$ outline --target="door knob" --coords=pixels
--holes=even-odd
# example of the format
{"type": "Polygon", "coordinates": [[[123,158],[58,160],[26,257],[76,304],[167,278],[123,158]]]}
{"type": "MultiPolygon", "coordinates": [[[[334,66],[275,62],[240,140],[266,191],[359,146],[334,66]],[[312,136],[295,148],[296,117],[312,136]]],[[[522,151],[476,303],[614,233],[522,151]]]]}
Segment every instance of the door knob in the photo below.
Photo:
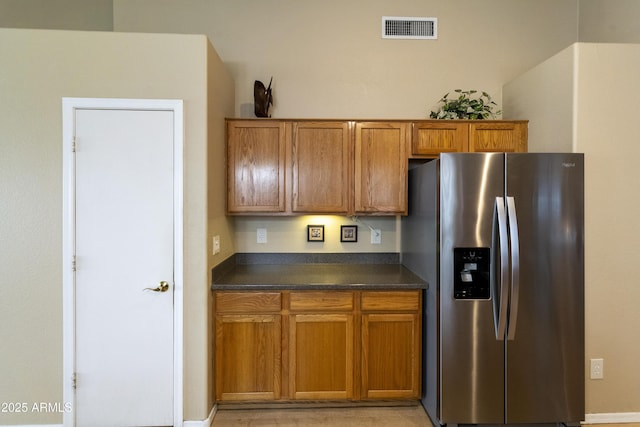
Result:
{"type": "Polygon", "coordinates": [[[169,283],[165,281],[161,281],[158,286],[159,287],[153,288],[146,288],[143,290],[147,290],[157,292],[167,292],[169,288],[169,283]]]}

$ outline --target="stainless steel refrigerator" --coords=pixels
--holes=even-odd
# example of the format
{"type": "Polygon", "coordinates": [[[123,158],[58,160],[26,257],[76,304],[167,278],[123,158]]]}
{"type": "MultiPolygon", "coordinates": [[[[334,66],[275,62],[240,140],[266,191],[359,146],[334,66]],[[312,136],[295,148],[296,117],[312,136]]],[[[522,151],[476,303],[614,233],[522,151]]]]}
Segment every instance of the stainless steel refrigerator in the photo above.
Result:
{"type": "Polygon", "coordinates": [[[584,419],[584,167],[582,154],[512,153],[457,153],[441,155],[438,159],[411,169],[409,173],[409,215],[402,219],[402,263],[430,283],[425,298],[423,330],[423,404],[435,424],[514,424],[577,423],[584,419]]]}

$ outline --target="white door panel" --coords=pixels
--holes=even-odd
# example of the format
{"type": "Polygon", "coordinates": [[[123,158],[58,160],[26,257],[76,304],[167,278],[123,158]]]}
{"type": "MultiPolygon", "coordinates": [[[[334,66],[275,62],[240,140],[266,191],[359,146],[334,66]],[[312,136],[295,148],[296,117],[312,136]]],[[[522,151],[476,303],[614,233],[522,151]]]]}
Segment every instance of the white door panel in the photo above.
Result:
{"type": "Polygon", "coordinates": [[[77,426],[138,426],[173,425],[173,351],[174,231],[173,158],[174,112],[168,111],[77,109],[75,122],[76,148],[75,229],[76,265],[75,308],[75,361],[76,383],[75,417],[77,426]],[[162,293],[143,289],[157,287],[162,280],[169,283],[169,291],[162,293]]]}

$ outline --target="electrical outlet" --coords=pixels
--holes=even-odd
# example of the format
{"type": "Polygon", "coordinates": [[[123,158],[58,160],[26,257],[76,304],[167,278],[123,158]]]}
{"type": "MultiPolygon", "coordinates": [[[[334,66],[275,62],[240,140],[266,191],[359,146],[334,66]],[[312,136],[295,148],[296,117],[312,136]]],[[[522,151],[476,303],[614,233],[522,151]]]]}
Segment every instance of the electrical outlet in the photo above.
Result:
{"type": "Polygon", "coordinates": [[[601,358],[598,359],[591,359],[590,362],[590,378],[593,379],[603,379],[604,360],[601,358]]]}
{"type": "Polygon", "coordinates": [[[258,228],[257,231],[256,238],[257,243],[262,244],[268,243],[267,242],[267,229],[265,228],[258,228]]]}
{"type": "Polygon", "coordinates": [[[214,236],[213,237],[213,255],[215,255],[219,253],[220,251],[220,236],[218,235],[214,236]]]}
{"type": "Polygon", "coordinates": [[[371,244],[381,244],[381,230],[379,229],[371,229],[371,244]]]}

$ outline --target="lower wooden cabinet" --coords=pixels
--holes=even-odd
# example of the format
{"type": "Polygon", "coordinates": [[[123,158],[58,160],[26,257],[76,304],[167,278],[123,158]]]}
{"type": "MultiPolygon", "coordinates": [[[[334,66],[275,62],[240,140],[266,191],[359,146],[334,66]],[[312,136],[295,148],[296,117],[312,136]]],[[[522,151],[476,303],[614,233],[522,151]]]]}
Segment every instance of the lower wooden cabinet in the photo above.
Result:
{"type": "Polygon", "coordinates": [[[353,399],[354,324],[352,314],[339,314],[294,314],[290,316],[289,355],[289,393],[292,398],[298,400],[302,399],[315,400],[353,399]]]}
{"type": "Polygon", "coordinates": [[[362,292],[361,302],[362,318],[362,397],[367,399],[384,398],[388,399],[399,398],[420,398],[421,390],[421,291],[397,292],[393,291],[371,292],[362,292]]]}
{"type": "Polygon", "coordinates": [[[215,324],[216,336],[216,360],[215,364],[216,380],[216,399],[226,401],[269,400],[281,399],[281,330],[281,294],[277,292],[225,292],[215,294],[216,318],[215,324]]]}
{"type": "Polygon", "coordinates": [[[289,396],[293,399],[322,400],[353,399],[354,339],[354,292],[348,291],[292,291],[285,293],[285,301],[288,301],[289,323],[288,346],[289,361],[287,373],[289,380],[289,396]]]}
{"type": "Polygon", "coordinates": [[[421,391],[421,333],[422,291],[417,290],[401,291],[344,291],[216,292],[216,398],[220,401],[254,401],[419,399],[421,391]]]}

